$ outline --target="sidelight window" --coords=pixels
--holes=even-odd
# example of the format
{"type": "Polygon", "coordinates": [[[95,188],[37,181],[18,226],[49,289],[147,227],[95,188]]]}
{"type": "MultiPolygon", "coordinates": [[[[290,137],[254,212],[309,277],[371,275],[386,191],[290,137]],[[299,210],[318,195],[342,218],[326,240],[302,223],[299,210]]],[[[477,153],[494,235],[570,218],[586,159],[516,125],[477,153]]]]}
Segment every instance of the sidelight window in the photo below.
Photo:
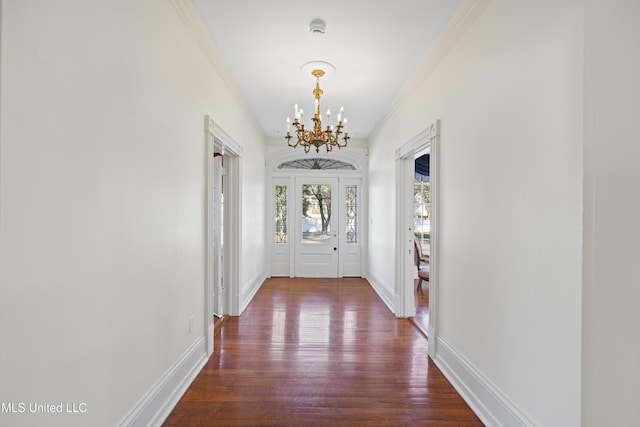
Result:
{"type": "Polygon", "coordinates": [[[358,220],[358,185],[348,185],[346,188],[346,228],[346,243],[358,243],[358,234],[357,230],[358,220]]]}
{"type": "Polygon", "coordinates": [[[286,185],[275,185],[275,234],[274,238],[275,243],[283,244],[287,243],[287,224],[288,220],[287,213],[287,191],[288,189],[286,185]]]}

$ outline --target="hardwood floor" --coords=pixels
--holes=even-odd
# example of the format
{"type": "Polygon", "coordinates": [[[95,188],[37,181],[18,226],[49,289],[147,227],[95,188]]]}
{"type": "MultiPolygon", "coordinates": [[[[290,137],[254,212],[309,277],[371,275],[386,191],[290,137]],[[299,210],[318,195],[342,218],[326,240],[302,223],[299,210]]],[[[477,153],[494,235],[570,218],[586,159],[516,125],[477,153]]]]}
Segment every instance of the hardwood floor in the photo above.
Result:
{"type": "Polygon", "coordinates": [[[479,420],[427,356],[427,340],[408,320],[395,318],[384,305],[368,283],[362,279],[302,279],[274,278],[266,281],[241,317],[230,317],[216,338],[215,352],[165,422],[164,426],[399,426],[422,425],[445,426],[483,426],[479,420]]]}

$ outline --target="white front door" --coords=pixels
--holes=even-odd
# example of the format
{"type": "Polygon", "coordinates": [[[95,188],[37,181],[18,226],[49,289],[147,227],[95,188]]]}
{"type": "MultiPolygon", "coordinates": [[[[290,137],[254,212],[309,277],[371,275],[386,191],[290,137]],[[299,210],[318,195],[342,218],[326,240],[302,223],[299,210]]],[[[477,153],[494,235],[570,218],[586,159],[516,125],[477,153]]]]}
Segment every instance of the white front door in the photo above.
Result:
{"type": "Polygon", "coordinates": [[[338,178],[324,178],[299,177],[296,181],[296,217],[295,266],[295,277],[338,277],[338,202],[338,178]]]}

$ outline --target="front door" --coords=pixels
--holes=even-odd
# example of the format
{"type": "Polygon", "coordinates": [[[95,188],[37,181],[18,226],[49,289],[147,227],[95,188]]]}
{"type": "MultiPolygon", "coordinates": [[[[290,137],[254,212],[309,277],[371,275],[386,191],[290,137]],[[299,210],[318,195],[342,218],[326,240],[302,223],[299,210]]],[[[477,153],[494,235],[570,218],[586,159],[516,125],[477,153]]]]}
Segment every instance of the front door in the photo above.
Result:
{"type": "Polygon", "coordinates": [[[296,223],[295,276],[300,277],[338,277],[338,201],[338,178],[318,178],[298,177],[296,184],[296,215],[297,219],[296,223]]]}

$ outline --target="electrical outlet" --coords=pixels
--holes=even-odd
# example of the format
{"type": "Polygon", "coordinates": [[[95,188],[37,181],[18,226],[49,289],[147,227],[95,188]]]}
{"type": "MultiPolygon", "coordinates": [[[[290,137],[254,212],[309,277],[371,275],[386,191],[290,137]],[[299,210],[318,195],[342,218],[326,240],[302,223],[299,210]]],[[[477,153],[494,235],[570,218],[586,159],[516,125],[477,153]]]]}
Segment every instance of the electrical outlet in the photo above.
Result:
{"type": "Polygon", "coordinates": [[[194,324],[194,316],[191,316],[189,319],[189,332],[190,334],[193,330],[194,324]]]}

